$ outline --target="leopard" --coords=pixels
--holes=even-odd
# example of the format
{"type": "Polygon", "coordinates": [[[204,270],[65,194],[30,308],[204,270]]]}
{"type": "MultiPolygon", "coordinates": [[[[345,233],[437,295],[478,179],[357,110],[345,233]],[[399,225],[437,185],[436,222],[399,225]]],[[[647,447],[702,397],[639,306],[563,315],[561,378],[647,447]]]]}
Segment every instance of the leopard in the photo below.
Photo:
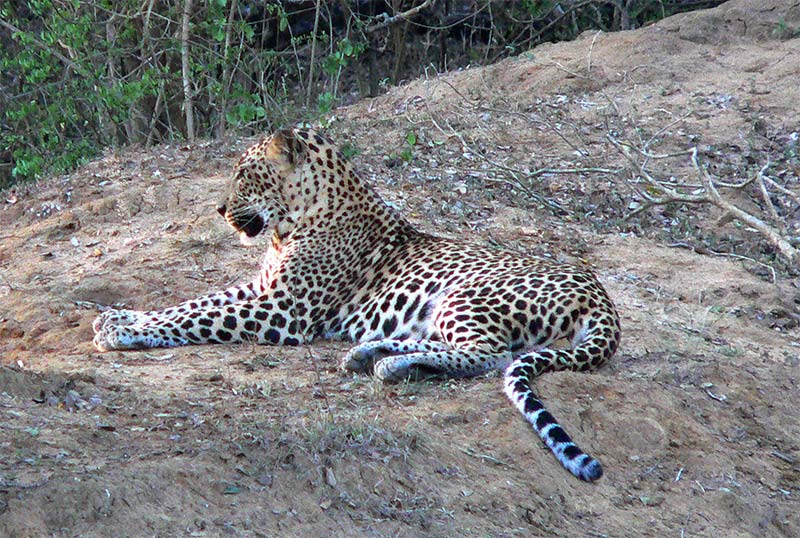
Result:
{"type": "Polygon", "coordinates": [[[385,383],[395,383],[420,374],[451,378],[502,375],[505,394],[563,466],[580,480],[592,482],[604,475],[601,462],[580,448],[545,406],[534,389],[534,380],[548,371],[596,371],[616,353],[622,332],[616,307],[593,271],[585,263],[569,264],[463,238],[445,238],[419,230],[357,174],[349,158],[323,132],[307,127],[281,128],[244,152],[235,166],[230,184],[216,209],[245,245],[268,244],[257,276],[244,283],[160,310],[108,309],[93,321],[94,344],[100,351],[140,349],[189,345],[251,343],[290,346],[308,345],[316,339],[340,339],[354,344],[340,362],[345,375],[370,374],[385,383]]]}

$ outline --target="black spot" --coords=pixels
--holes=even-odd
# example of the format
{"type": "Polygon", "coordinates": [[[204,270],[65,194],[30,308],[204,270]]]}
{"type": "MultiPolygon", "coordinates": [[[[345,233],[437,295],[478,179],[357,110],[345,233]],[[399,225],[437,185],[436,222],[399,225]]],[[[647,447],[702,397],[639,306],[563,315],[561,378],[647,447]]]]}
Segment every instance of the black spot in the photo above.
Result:
{"type": "Polygon", "coordinates": [[[251,320],[249,320],[245,322],[244,326],[245,330],[249,331],[254,332],[258,331],[260,328],[260,323],[256,323],[258,322],[251,320]]]}
{"type": "Polygon", "coordinates": [[[525,413],[533,413],[543,409],[542,403],[537,399],[530,394],[526,399],[525,403],[525,407],[524,409],[525,413]]]}
{"type": "Polygon", "coordinates": [[[583,454],[582,450],[573,444],[568,446],[564,449],[563,454],[567,459],[572,460],[583,454]]]}
{"type": "Polygon", "coordinates": [[[203,318],[198,320],[198,324],[207,327],[211,327],[213,324],[213,320],[207,318],[203,318]]]}
{"type": "Polygon", "coordinates": [[[515,377],[530,377],[531,373],[531,366],[518,366],[511,371],[511,375],[515,377]]]}
{"type": "Polygon", "coordinates": [[[551,439],[558,443],[567,443],[571,442],[569,437],[564,430],[560,426],[556,425],[549,430],[548,435],[551,439]]]}
{"type": "Polygon", "coordinates": [[[231,341],[232,337],[231,333],[227,331],[222,329],[219,329],[215,332],[218,339],[224,342],[231,341]]]}
{"type": "Polygon", "coordinates": [[[418,294],[409,306],[404,315],[403,323],[405,324],[409,323],[416,310],[419,305],[420,300],[420,296],[418,294]]]}
{"type": "Polygon", "coordinates": [[[282,328],[286,326],[286,318],[280,314],[274,313],[270,320],[270,325],[278,328],[282,328]]]}
{"type": "Polygon", "coordinates": [[[235,317],[231,315],[227,315],[223,320],[223,326],[228,329],[232,330],[236,329],[237,323],[237,321],[235,317]]]}
{"type": "Polygon", "coordinates": [[[193,327],[194,326],[194,322],[190,319],[186,319],[181,325],[182,328],[187,330],[193,327]]]}
{"type": "Polygon", "coordinates": [[[441,289],[441,285],[440,283],[435,281],[432,281],[427,284],[425,288],[425,292],[429,295],[433,295],[441,289]]]}
{"type": "Polygon", "coordinates": [[[211,336],[211,330],[207,328],[203,327],[201,327],[199,332],[202,337],[207,339],[208,338],[211,336]]]}
{"type": "Polygon", "coordinates": [[[548,411],[544,410],[538,415],[535,426],[538,431],[543,430],[547,426],[556,422],[554,418],[548,411]]]}
{"type": "Polygon", "coordinates": [[[270,329],[266,331],[264,336],[265,340],[273,344],[278,344],[280,341],[280,332],[275,329],[270,329]]]}
{"type": "Polygon", "coordinates": [[[295,338],[291,337],[284,339],[284,345],[292,346],[296,346],[300,344],[299,340],[295,338]]]}
{"type": "Polygon", "coordinates": [[[394,315],[384,321],[383,326],[383,331],[385,336],[390,336],[394,331],[397,327],[398,323],[397,319],[394,315]]]}
{"type": "Polygon", "coordinates": [[[267,311],[262,310],[259,310],[255,311],[254,316],[255,318],[262,321],[267,319],[268,315],[267,311]]]}

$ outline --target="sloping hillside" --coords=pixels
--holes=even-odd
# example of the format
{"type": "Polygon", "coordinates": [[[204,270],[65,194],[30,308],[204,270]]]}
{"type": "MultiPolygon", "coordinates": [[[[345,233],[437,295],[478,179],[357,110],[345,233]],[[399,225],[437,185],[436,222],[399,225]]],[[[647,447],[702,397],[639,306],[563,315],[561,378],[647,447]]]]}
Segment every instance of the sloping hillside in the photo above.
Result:
{"type": "MultiPolygon", "coordinates": [[[[800,37],[800,7],[774,1],[734,0],[713,10],[680,15],[644,29],[610,35],[589,33],[574,42],[543,46],[493,66],[421,79],[338,112],[329,129],[333,138],[357,151],[354,161],[382,194],[421,227],[443,235],[468,235],[527,252],[590,262],[619,306],[624,330],[622,348],[611,364],[595,374],[552,373],[538,380],[539,393],[576,439],[602,461],[607,474],[596,484],[580,483],[562,469],[504,398],[499,377],[382,386],[365,377],[347,377],[336,370],[346,345],[324,342],[300,350],[242,345],[99,354],[91,345],[94,304],[162,307],[239,280],[256,270],[258,254],[241,246],[213,209],[234,159],[252,140],[127,150],[88,164],[76,173],[3,194],[0,222],[0,536],[486,536],[687,537],[800,536],[800,426],[796,408],[800,393],[800,283],[795,269],[771,262],[770,247],[758,234],[708,209],[665,206],[624,221],[635,205],[614,140],[653,140],[653,149],[664,153],[699,145],[719,177],[739,179],[771,160],[797,181],[796,139],[800,128],[800,37]],[[746,258],[719,255],[733,245],[746,258]]],[[[672,160],[666,176],[692,177],[689,158],[672,160]]]]}

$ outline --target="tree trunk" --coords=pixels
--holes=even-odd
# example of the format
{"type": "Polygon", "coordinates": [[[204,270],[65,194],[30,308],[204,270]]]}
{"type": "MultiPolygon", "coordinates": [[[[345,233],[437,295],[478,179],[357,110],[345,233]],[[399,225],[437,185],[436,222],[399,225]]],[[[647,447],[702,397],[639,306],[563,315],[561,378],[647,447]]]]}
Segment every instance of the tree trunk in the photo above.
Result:
{"type": "Polygon", "coordinates": [[[231,67],[230,48],[233,25],[233,19],[238,7],[238,0],[232,0],[227,20],[223,54],[223,67],[222,78],[220,82],[221,94],[218,98],[217,114],[218,116],[215,131],[215,136],[220,139],[224,136],[226,128],[226,119],[227,97],[230,89],[231,67]]]}
{"type": "Polygon", "coordinates": [[[317,0],[316,5],[315,17],[314,24],[311,47],[311,56],[309,64],[309,70],[307,91],[306,98],[306,107],[309,107],[311,96],[313,89],[313,84],[315,61],[315,57],[317,41],[317,36],[321,4],[321,0],[317,0]]]}
{"type": "MultiPolygon", "coordinates": [[[[106,53],[107,57],[106,66],[108,81],[107,83],[108,87],[113,87],[118,80],[118,76],[115,61],[116,52],[112,48],[116,46],[116,31],[115,22],[116,14],[112,14],[108,19],[105,26],[106,32],[106,53]]],[[[99,114],[99,122],[102,130],[110,134],[112,147],[119,148],[122,144],[119,127],[108,113],[108,108],[105,106],[105,110],[99,114]]],[[[128,141],[133,142],[132,137],[133,133],[129,130],[128,135],[128,141]]]]}
{"type": "Polygon", "coordinates": [[[184,100],[184,112],[186,123],[186,135],[189,142],[193,142],[195,138],[193,108],[191,89],[190,70],[189,61],[190,57],[189,52],[189,24],[192,4],[192,0],[184,0],[184,6],[182,20],[181,45],[182,69],[182,73],[184,100]]]}

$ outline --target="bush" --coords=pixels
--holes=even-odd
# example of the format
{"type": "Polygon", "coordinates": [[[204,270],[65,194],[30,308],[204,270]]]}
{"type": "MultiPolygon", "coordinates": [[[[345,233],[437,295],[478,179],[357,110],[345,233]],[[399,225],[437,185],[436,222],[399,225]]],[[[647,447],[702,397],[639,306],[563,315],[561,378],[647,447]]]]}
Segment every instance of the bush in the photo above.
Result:
{"type": "Polygon", "coordinates": [[[590,27],[604,30],[627,29],[680,10],[720,4],[714,0],[630,0],[626,1],[528,0],[519,3],[500,0],[441,1],[399,0],[390,3],[383,0],[272,1],[268,0],[16,0],[0,6],[0,189],[20,180],[66,171],[107,147],[137,143],[150,144],[177,138],[220,137],[231,127],[240,132],[264,131],[332,110],[337,104],[364,95],[375,95],[381,87],[419,74],[428,67],[444,70],[471,63],[487,63],[530,47],[543,40],[570,39],[590,27]]]}

